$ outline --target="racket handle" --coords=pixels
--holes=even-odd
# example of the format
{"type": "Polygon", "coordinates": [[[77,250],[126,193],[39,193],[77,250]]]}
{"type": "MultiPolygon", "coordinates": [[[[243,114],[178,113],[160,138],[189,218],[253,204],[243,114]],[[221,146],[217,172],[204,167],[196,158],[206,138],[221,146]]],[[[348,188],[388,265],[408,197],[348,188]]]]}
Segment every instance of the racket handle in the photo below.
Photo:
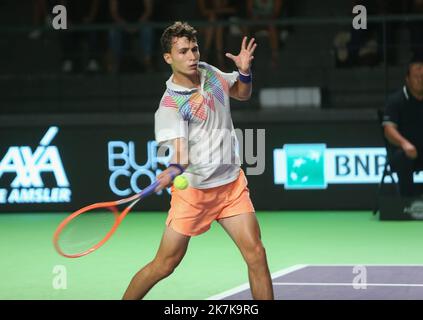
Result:
{"type": "Polygon", "coordinates": [[[159,184],[159,181],[156,181],[150,185],[144,189],[143,189],[141,193],[141,197],[146,197],[150,195],[154,192],[156,188],[159,184]]]}
{"type": "MultiPolygon", "coordinates": [[[[150,195],[154,192],[156,188],[159,184],[159,182],[158,180],[156,181],[144,189],[142,191],[140,196],[142,197],[146,197],[150,195]]],[[[171,172],[170,174],[171,178],[172,182],[173,181],[176,175],[175,174],[171,172]]]]}

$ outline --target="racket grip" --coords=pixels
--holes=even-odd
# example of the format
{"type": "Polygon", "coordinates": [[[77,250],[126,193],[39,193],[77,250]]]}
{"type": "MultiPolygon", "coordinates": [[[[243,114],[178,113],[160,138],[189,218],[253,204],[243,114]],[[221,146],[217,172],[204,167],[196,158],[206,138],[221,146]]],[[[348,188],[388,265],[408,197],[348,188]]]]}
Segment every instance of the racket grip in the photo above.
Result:
{"type": "Polygon", "coordinates": [[[156,188],[159,184],[159,182],[158,180],[156,181],[147,187],[142,191],[142,197],[146,197],[150,195],[154,192],[156,188]]]}
{"type": "MultiPolygon", "coordinates": [[[[141,197],[146,197],[150,195],[154,192],[156,188],[159,184],[159,181],[157,180],[149,186],[144,189],[141,193],[141,197]]],[[[171,172],[170,174],[171,178],[172,182],[173,181],[176,175],[175,174],[171,172]]]]}

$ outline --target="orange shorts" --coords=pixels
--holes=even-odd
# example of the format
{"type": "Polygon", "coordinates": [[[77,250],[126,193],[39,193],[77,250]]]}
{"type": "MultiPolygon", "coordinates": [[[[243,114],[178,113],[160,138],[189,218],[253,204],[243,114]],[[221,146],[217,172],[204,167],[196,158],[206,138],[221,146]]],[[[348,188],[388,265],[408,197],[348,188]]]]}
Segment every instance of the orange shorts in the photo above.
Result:
{"type": "Polygon", "coordinates": [[[248,183],[243,170],[240,170],[239,177],[233,182],[217,187],[205,189],[198,189],[189,187],[184,190],[178,190],[172,186],[171,191],[172,196],[171,201],[171,205],[166,222],[166,224],[179,233],[189,236],[194,236],[205,232],[209,229],[213,221],[245,213],[254,213],[255,211],[249,195],[248,183]]]}

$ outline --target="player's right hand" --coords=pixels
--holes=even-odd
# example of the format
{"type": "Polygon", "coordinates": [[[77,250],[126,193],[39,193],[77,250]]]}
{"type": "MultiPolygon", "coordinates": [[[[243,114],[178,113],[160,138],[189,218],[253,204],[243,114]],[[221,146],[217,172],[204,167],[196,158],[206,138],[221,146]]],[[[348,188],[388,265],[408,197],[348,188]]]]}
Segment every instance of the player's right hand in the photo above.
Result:
{"type": "Polygon", "coordinates": [[[157,176],[157,181],[159,181],[159,183],[154,192],[158,192],[167,187],[171,186],[172,182],[173,182],[173,178],[180,174],[180,170],[177,168],[173,167],[169,167],[157,176]]]}

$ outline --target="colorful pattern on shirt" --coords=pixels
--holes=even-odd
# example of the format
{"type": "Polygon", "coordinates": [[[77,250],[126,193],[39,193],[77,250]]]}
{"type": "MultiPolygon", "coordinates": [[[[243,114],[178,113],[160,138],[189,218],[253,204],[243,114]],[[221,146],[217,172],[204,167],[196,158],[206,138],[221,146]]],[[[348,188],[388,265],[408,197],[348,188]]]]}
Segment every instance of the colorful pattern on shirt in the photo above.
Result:
{"type": "Polygon", "coordinates": [[[229,86],[222,76],[215,72],[211,67],[203,65],[198,66],[206,71],[206,79],[204,85],[204,92],[202,95],[198,90],[193,93],[179,92],[168,89],[167,88],[166,93],[161,102],[162,106],[167,107],[178,108],[184,120],[191,121],[199,120],[206,121],[208,114],[207,108],[214,112],[215,110],[215,104],[214,97],[224,106],[225,104],[225,94],[229,94],[229,86]]]}
{"type": "Polygon", "coordinates": [[[209,67],[205,67],[206,71],[206,76],[208,81],[205,82],[204,90],[213,94],[214,98],[215,96],[223,106],[224,104],[224,93],[228,94],[229,92],[229,87],[227,83],[223,78],[223,77],[214,71],[209,67]]]}

